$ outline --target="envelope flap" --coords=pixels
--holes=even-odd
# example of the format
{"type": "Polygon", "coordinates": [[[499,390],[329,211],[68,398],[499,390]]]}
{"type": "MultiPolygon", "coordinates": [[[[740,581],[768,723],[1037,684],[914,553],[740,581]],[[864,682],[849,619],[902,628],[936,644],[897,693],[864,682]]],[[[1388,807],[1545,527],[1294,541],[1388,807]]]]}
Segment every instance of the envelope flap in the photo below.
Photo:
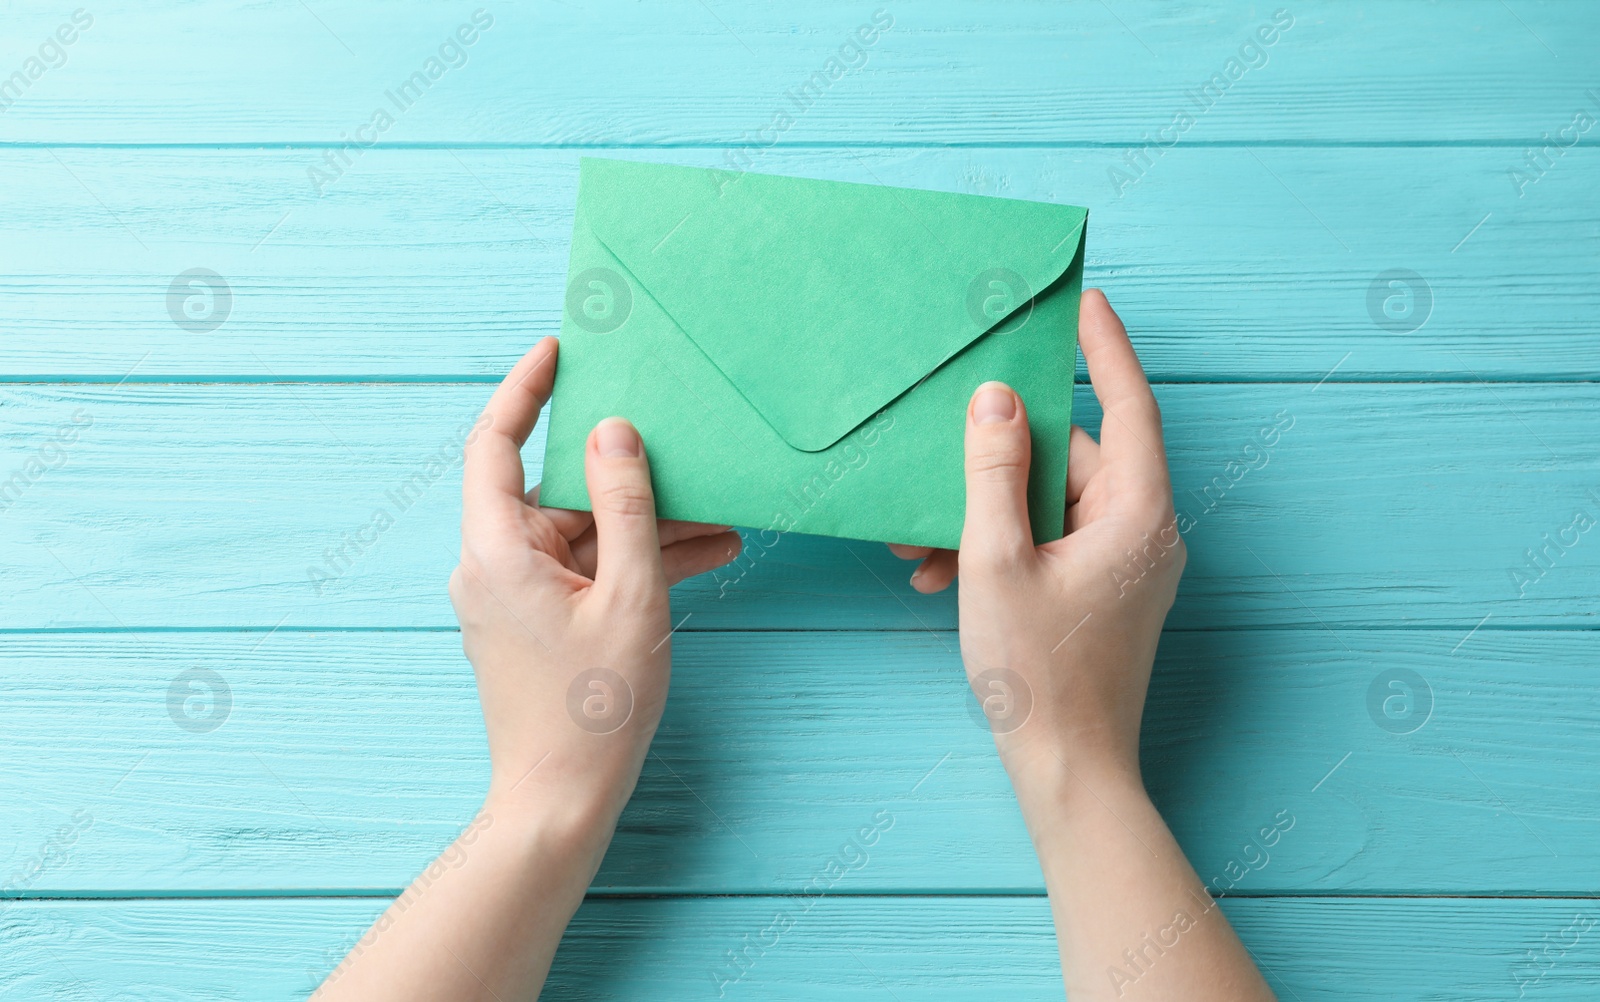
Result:
{"type": "Polygon", "coordinates": [[[1087,211],[1071,206],[971,195],[585,158],[580,171],[579,212],[596,235],[773,428],[798,450],[817,451],[832,445],[1060,277],[1075,258],[1087,211]]]}

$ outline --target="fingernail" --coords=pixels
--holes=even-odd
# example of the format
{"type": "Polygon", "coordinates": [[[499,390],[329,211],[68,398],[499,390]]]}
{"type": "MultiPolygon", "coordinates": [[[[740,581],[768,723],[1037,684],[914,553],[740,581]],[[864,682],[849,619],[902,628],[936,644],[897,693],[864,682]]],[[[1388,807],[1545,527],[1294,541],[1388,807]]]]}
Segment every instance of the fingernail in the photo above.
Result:
{"type": "Polygon", "coordinates": [[[596,447],[600,456],[606,458],[637,458],[640,454],[640,439],[634,428],[625,420],[618,418],[610,418],[600,423],[596,430],[596,447]]]}
{"type": "Polygon", "coordinates": [[[979,425],[1009,422],[1016,416],[1015,395],[1011,389],[1003,383],[993,381],[984,384],[977,390],[973,407],[974,422],[979,425]]]}

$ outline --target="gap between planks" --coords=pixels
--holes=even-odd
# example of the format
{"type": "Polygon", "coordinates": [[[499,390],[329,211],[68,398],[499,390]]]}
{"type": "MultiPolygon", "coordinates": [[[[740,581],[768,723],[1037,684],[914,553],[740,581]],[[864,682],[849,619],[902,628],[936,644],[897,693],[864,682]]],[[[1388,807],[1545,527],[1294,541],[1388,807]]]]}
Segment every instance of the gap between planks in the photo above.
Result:
{"type": "MultiPolygon", "coordinates": [[[[398,897],[405,888],[382,890],[349,890],[241,889],[222,894],[213,892],[157,894],[146,892],[123,894],[112,891],[96,893],[46,894],[17,897],[0,897],[0,901],[33,904],[128,902],[198,902],[340,900],[388,900],[398,897]]],[[[585,900],[707,900],[720,899],[753,900],[802,897],[875,900],[1044,899],[1049,895],[1043,891],[934,890],[922,891],[838,892],[810,895],[778,891],[752,892],[648,892],[593,890],[586,893],[585,900]]],[[[1242,892],[1210,896],[1215,900],[1319,901],[1324,900],[1361,901],[1413,900],[1434,901],[1480,900],[1495,901],[1600,901],[1600,894],[1565,893],[1550,894],[1471,892],[1435,893],[1388,893],[1297,890],[1293,892],[1242,892]]]]}
{"type": "MultiPolygon", "coordinates": [[[[1187,140],[1184,148],[1373,149],[1429,149],[1518,148],[1544,141],[1538,136],[1464,140],[1342,140],[1276,139],[1187,140]]],[[[738,147],[740,142],[718,143],[626,143],[612,142],[572,143],[439,141],[385,142],[380,144],[383,150],[461,151],[666,150],[715,151],[738,147]]],[[[318,140],[282,142],[204,142],[0,141],[0,149],[58,149],[245,151],[279,151],[345,149],[346,143],[318,140]]],[[[833,150],[874,149],[934,150],[953,149],[1079,149],[1097,150],[1144,149],[1144,143],[1081,140],[1045,141],[864,142],[814,140],[782,143],[784,150],[807,149],[833,150]]]]}

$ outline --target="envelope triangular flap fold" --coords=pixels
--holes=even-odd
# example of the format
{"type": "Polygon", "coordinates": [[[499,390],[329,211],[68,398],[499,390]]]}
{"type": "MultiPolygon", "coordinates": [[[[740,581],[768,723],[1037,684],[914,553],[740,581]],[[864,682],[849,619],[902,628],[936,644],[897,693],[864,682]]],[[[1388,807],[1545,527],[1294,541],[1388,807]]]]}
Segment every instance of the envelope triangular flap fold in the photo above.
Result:
{"type": "Polygon", "coordinates": [[[804,452],[826,449],[1004,319],[978,308],[998,275],[1003,291],[1016,275],[1028,292],[1013,307],[1048,287],[1066,271],[1078,251],[1086,210],[1047,203],[860,184],[585,158],[580,167],[580,212],[595,234],[783,439],[804,452]]]}

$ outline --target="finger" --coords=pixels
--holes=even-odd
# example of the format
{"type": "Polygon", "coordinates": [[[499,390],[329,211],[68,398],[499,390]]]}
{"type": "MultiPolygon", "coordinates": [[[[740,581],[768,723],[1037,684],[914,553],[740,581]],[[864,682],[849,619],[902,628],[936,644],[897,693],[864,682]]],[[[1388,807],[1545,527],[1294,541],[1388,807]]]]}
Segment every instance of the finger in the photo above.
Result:
{"type": "Polygon", "coordinates": [[[597,539],[595,584],[607,590],[637,596],[662,586],[664,582],[651,479],[642,440],[629,421],[615,417],[602,420],[589,435],[586,450],[586,475],[597,539]]]}
{"type": "MultiPolygon", "coordinates": [[[[591,512],[552,508],[540,508],[576,551],[579,545],[585,542],[592,547],[593,543],[593,516],[591,512]]],[[[657,528],[660,545],[664,547],[683,540],[702,536],[713,535],[729,531],[731,526],[662,519],[657,519],[657,528]]]]}
{"type": "Polygon", "coordinates": [[[1100,445],[1083,429],[1075,424],[1071,429],[1069,449],[1066,491],[1066,498],[1069,505],[1074,504],[1080,499],[1085,488],[1100,467],[1100,445]]]}
{"type": "Polygon", "coordinates": [[[944,550],[935,550],[929,555],[912,575],[910,583],[916,591],[926,594],[930,594],[945,590],[956,577],[958,568],[958,556],[956,551],[944,550]]]}
{"type": "Polygon", "coordinates": [[[987,382],[978,388],[969,404],[965,436],[966,496],[965,522],[961,539],[961,551],[986,564],[1012,565],[1031,556],[1033,547],[1026,497],[1031,445],[1026,413],[1020,398],[1011,388],[1000,382],[987,382]]]}
{"type": "Polygon", "coordinates": [[[466,535],[492,515],[507,515],[523,506],[525,485],[520,449],[531,433],[538,415],[551,394],[556,367],[558,339],[547,336],[525,355],[509,373],[492,396],[466,444],[463,480],[463,528],[466,535]]]}
{"type": "Polygon", "coordinates": [[[1144,472],[1166,478],[1166,464],[1159,408],[1124,326],[1100,290],[1092,289],[1083,293],[1080,305],[1079,340],[1088,367],[1091,383],[1104,413],[1100,442],[1105,460],[1130,464],[1144,472]]]}
{"type": "MultiPolygon", "coordinates": [[[[664,554],[676,544],[681,542],[728,533],[732,527],[709,525],[671,520],[657,520],[658,536],[664,554]]],[[[593,580],[597,553],[597,541],[592,525],[568,544],[578,571],[593,580]]]]}
{"type": "Polygon", "coordinates": [[[924,559],[933,552],[933,548],[924,546],[914,546],[892,543],[887,545],[891,553],[902,560],[920,560],[924,559]]]}
{"type": "MultiPolygon", "coordinates": [[[[1079,504],[1069,504],[1066,509],[1064,523],[1064,535],[1069,536],[1087,522],[1086,516],[1079,504]]],[[[1059,541],[1046,545],[1045,549],[1054,548],[1059,541]]]]}
{"type": "Polygon", "coordinates": [[[555,508],[540,508],[539,510],[554,524],[563,537],[571,543],[593,528],[593,516],[592,512],[555,508]]]}
{"type": "Polygon", "coordinates": [[[712,524],[666,519],[657,519],[657,528],[660,545],[664,548],[681,541],[704,536],[716,535],[728,532],[733,527],[725,524],[712,524]]]}
{"type": "Polygon", "coordinates": [[[663,567],[669,584],[676,584],[684,579],[711,571],[734,560],[741,552],[742,540],[738,533],[729,531],[710,535],[696,536],[664,547],[661,551],[663,567]]]}
{"type": "Polygon", "coordinates": [[[580,573],[593,580],[595,575],[595,568],[598,550],[596,532],[592,525],[568,544],[575,563],[580,573]]]}
{"type": "MultiPolygon", "coordinates": [[[[658,544],[664,549],[676,543],[701,537],[718,535],[730,531],[732,527],[657,519],[658,544]]],[[[570,542],[575,558],[593,570],[596,553],[596,535],[592,526],[570,542]]]]}
{"type": "MultiPolygon", "coordinates": [[[[558,508],[539,508],[561,532],[562,536],[570,542],[592,526],[592,513],[558,508]]],[[[537,484],[525,493],[524,500],[529,507],[538,508],[542,484],[537,484]]]]}
{"type": "MultiPolygon", "coordinates": [[[[657,524],[660,541],[663,547],[684,539],[725,532],[733,528],[726,524],[713,524],[667,519],[658,519],[657,524]]],[[[541,508],[544,513],[570,543],[575,541],[593,526],[592,512],[555,508],[541,508]]],[[[526,504],[537,508],[539,504],[540,485],[536,485],[525,494],[526,504]]]]}

